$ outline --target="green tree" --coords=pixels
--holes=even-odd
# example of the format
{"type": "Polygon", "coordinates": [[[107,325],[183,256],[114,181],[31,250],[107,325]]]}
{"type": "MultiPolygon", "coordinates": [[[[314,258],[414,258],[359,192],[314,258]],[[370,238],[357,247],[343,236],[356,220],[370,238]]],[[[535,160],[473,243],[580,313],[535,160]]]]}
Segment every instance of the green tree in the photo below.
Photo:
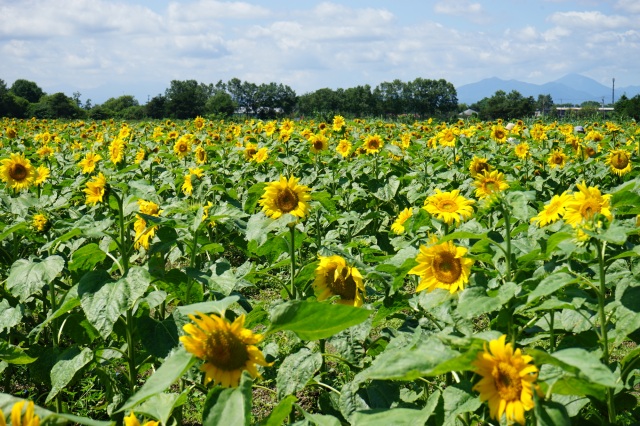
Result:
{"type": "Polygon", "coordinates": [[[226,118],[233,116],[237,107],[232,98],[230,94],[223,90],[217,90],[215,94],[208,99],[206,105],[205,109],[207,114],[211,114],[215,116],[226,118]]]}
{"type": "Polygon", "coordinates": [[[110,117],[125,118],[124,115],[130,116],[132,115],[137,116],[141,114],[144,115],[143,108],[140,107],[139,103],[134,96],[128,95],[124,95],[117,98],[110,98],[102,104],[102,108],[110,112],[110,117]],[[131,112],[135,109],[138,109],[142,112],[131,112]],[[128,111],[124,114],[123,111],[128,111]]]}
{"type": "Polygon", "coordinates": [[[157,119],[162,119],[167,117],[167,98],[163,95],[159,94],[149,100],[145,106],[145,115],[150,118],[157,119]]]}
{"type": "Polygon", "coordinates": [[[632,118],[636,120],[640,120],[640,95],[637,95],[629,99],[624,93],[618,100],[615,104],[615,112],[619,115],[623,117],[627,117],[632,118]]]}
{"type": "Polygon", "coordinates": [[[390,114],[395,116],[409,112],[408,107],[408,89],[407,84],[398,79],[396,79],[391,82],[384,82],[379,84],[374,90],[374,97],[376,97],[380,108],[383,114],[390,114]]]}
{"type": "Polygon", "coordinates": [[[513,90],[508,94],[500,89],[491,98],[484,98],[480,101],[472,105],[471,108],[479,112],[479,118],[485,120],[489,120],[501,118],[504,119],[512,119],[532,116],[535,111],[535,102],[533,97],[525,97],[517,91],[513,90]]]}
{"type": "Polygon", "coordinates": [[[73,119],[81,118],[85,116],[85,111],[80,108],[73,99],[60,92],[57,93],[43,96],[38,103],[29,105],[29,115],[38,118],[54,119],[58,118],[73,119]]]}
{"type": "Polygon", "coordinates": [[[34,82],[23,79],[18,79],[11,85],[10,91],[15,95],[21,97],[25,99],[30,103],[37,103],[41,97],[45,95],[45,92],[34,82]]]}
{"type": "Polygon", "coordinates": [[[407,88],[407,101],[411,112],[418,114],[424,117],[429,116],[443,117],[448,116],[456,112],[457,108],[457,93],[454,86],[450,83],[443,79],[435,80],[417,78],[413,81],[408,83],[407,88]]]}
{"type": "Polygon", "coordinates": [[[169,117],[179,119],[183,119],[194,118],[205,113],[205,107],[210,91],[210,87],[204,84],[200,84],[195,80],[188,80],[184,81],[172,80],[170,86],[165,92],[166,102],[166,111],[169,117]]]}
{"type": "Polygon", "coordinates": [[[350,115],[361,116],[373,115],[377,113],[377,101],[369,85],[364,85],[351,88],[345,89],[341,98],[339,111],[350,115]]]}
{"type": "Polygon", "coordinates": [[[552,110],[554,106],[553,100],[550,94],[543,95],[539,94],[536,102],[535,103],[535,109],[541,112],[542,115],[548,115],[552,110]]]}
{"type": "Polygon", "coordinates": [[[233,100],[244,113],[248,115],[256,113],[259,105],[258,94],[258,87],[256,84],[244,81],[244,82],[237,78],[232,78],[227,84],[227,89],[233,100]]]}

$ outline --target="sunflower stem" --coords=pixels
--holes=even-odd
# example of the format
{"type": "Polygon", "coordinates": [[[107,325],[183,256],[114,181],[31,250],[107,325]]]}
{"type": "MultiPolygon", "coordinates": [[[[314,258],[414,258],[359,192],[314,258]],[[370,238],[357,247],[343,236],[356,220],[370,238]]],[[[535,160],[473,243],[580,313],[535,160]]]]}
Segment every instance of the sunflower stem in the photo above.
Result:
{"type": "Polygon", "coordinates": [[[549,323],[550,335],[550,351],[551,353],[555,352],[555,343],[554,322],[554,316],[555,310],[551,309],[549,313],[550,317],[549,323]]]}
{"type": "MultiPolygon", "coordinates": [[[[596,246],[599,269],[599,291],[597,292],[598,296],[598,309],[600,324],[601,344],[603,352],[603,362],[608,368],[609,364],[609,353],[607,329],[608,323],[605,310],[606,285],[605,268],[605,263],[604,256],[606,248],[606,243],[596,240],[596,246]]],[[[607,388],[607,399],[608,419],[610,424],[614,424],[616,419],[616,413],[614,401],[614,389],[610,388],[607,388]]]]}
{"type": "Polygon", "coordinates": [[[295,283],[296,264],[295,263],[295,221],[288,224],[290,232],[290,261],[291,259],[290,295],[291,299],[297,299],[297,293],[295,283]]]}

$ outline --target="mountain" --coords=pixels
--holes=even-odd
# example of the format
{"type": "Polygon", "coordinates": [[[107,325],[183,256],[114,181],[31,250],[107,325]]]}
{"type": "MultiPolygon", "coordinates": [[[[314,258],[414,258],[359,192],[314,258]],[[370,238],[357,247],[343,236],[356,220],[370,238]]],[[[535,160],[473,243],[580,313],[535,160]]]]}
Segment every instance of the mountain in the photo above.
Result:
{"type": "MultiPolygon", "coordinates": [[[[555,104],[567,103],[580,104],[586,101],[593,101],[602,102],[603,98],[606,104],[611,102],[612,88],[601,84],[590,78],[577,74],[568,74],[560,79],[540,85],[514,80],[503,80],[495,77],[482,80],[478,82],[461,86],[456,89],[459,103],[473,104],[486,97],[492,97],[499,89],[507,93],[515,90],[526,97],[532,96],[536,100],[538,96],[550,94],[555,104]]],[[[640,86],[628,86],[626,87],[615,88],[615,101],[623,94],[630,98],[640,93],[640,86]]]]}

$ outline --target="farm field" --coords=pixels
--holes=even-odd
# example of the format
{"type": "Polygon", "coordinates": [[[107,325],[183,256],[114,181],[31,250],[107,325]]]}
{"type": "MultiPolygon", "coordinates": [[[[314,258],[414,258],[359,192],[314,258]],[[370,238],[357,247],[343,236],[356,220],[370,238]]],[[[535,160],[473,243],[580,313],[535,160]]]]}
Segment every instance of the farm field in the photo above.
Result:
{"type": "Polygon", "coordinates": [[[0,374],[0,424],[152,425],[157,424],[366,425],[389,424],[471,425],[484,424],[633,424],[639,421],[640,339],[640,182],[638,178],[640,131],[635,122],[522,120],[506,121],[362,120],[336,116],[326,121],[259,120],[109,121],[2,120],[0,127],[0,374]]]}

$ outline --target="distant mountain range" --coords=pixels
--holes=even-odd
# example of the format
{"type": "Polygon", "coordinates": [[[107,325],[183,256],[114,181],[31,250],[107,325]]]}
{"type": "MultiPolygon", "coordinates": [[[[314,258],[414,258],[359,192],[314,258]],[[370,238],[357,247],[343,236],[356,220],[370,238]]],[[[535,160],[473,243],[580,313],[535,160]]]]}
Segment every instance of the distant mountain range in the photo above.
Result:
{"type": "MultiPolygon", "coordinates": [[[[539,95],[551,95],[554,104],[572,103],[578,105],[586,101],[593,101],[602,102],[604,97],[605,105],[612,102],[612,87],[603,85],[592,79],[578,74],[568,74],[560,79],[540,85],[528,83],[516,80],[504,80],[497,78],[490,78],[456,88],[459,103],[465,103],[470,105],[486,97],[492,97],[499,89],[507,93],[515,90],[526,97],[533,96],[536,100],[539,95]]],[[[640,93],[640,86],[633,86],[619,87],[615,86],[615,102],[624,94],[630,98],[640,93]]]]}

